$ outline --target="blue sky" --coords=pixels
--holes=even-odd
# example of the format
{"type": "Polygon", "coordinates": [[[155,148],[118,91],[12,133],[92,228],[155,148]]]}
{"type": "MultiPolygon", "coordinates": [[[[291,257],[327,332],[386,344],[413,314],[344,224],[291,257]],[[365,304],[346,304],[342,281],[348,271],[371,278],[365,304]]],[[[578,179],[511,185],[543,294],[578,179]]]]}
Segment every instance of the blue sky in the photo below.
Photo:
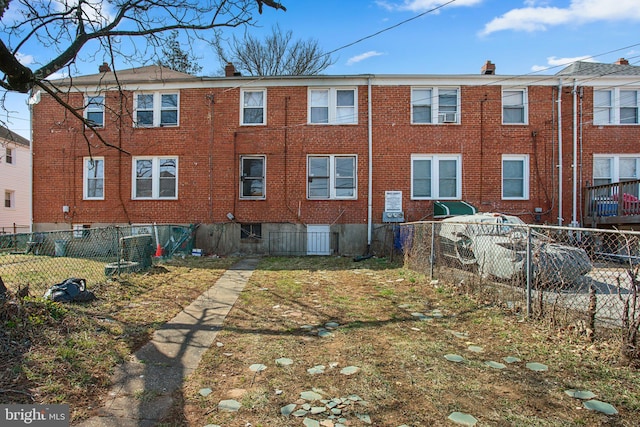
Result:
{"type": "MultiPolygon", "coordinates": [[[[325,52],[333,52],[336,63],[324,72],[333,75],[366,74],[477,74],[488,59],[496,65],[496,73],[504,75],[553,74],[572,61],[583,60],[611,63],[624,56],[633,65],[640,65],[640,0],[329,0],[280,0],[287,8],[286,13],[266,8],[262,15],[256,15],[255,26],[245,29],[256,35],[269,33],[276,23],[282,31],[292,30],[294,39],[315,39],[325,52]]],[[[29,116],[25,96],[11,96],[12,113],[0,116],[17,133],[29,138],[29,116]]],[[[212,55],[206,54],[207,46],[197,46],[195,53],[204,75],[219,75],[221,68],[212,55]]],[[[82,54],[78,66],[80,74],[94,74],[101,61],[82,54]]],[[[43,49],[34,48],[32,52],[24,52],[24,63],[45,62],[46,58],[38,58],[43,49]]],[[[242,29],[223,32],[224,37],[242,36],[242,29]]],[[[130,64],[121,63],[120,68],[130,68],[130,64]]]]}

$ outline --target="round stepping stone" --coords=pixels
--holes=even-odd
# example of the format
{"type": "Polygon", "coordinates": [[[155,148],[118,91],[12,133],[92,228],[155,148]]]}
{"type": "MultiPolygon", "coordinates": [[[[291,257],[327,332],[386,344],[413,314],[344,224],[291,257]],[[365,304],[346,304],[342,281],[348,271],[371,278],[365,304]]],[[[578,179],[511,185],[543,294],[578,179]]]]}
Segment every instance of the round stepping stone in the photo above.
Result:
{"type": "Polygon", "coordinates": [[[323,365],[318,365],[311,368],[307,369],[307,372],[312,375],[316,375],[323,374],[325,371],[325,366],[323,365]]]}
{"type": "Polygon", "coordinates": [[[498,362],[492,361],[486,361],[485,364],[486,365],[492,368],[499,369],[505,369],[506,367],[507,366],[503,364],[498,362]]]}
{"type": "Polygon", "coordinates": [[[585,400],[587,400],[592,399],[596,397],[596,395],[590,391],[583,390],[569,389],[564,391],[566,392],[565,393],[571,397],[578,399],[585,400]]]}
{"type": "Polygon", "coordinates": [[[317,421],[309,418],[305,418],[303,422],[303,425],[307,427],[320,427],[320,423],[317,421]]]}
{"type": "Polygon", "coordinates": [[[339,327],[339,324],[335,322],[329,322],[325,324],[325,327],[328,329],[335,329],[339,327]]]}
{"type": "Polygon", "coordinates": [[[464,359],[462,356],[455,354],[447,354],[443,357],[449,361],[459,363],[464,361],[464,359]]]}
{"type": "Polygon", "coordinates": [[[293,360],[288,358],[280,358],[275,360],[277,366],[288,366],[293,364],[293,360]]]}
{"type": "Polygon", "coordinates": [[[473,426],[477,423],[477,419],[471,415],[464,413],[458,412],[454,412],[449,415],[448,419],[454,422],[454,423],[466,426],[473,426]]]}
{"type": "Polygon", "coordinates": [[[480,346],[469,346],[468,349],[469,351],[477,353],[480,353],[484,351],[482,347],[480,346]]]}
{"type": "Polygon", "coordinates": [[[355,366],[349,366],[342,369],[341,369],[340,373],[344,375],[351,375],[359,372],[360,370],[360,368],[355,366]]]}
{"type": "Polygon", "coordinates": [[[613,406],[608,403],[597,400],[588,400],[583,402],[583,405],[586,409],[593,410],[603,413],[607,415],[614,415],[619,413],[613,406]]]}
{"type": "Polygon", "coordinates": [[[267,367],[265,365],[261,364],[253,364],[248,368],[253,372],[259,372],[265,370],[267,367]]]}
{"type": "Polygon", "coordinates": [[[542,372],[543,371],[548,371],[548,366],[544,365],[545,364],[535,362],[531,362],[526,364],[526,367],[531,370],[534,371],[542,372]]]}
{"type": "Polygon", "coordinates": [[[308,401],[313,401],[322,399],[322,395],[314,391],[304,391],[306,392],[301,392],[300,397],[300,398],[305,400],[308,401]]]}
{"type": "Polygon", "coordinates": [[[212,393],[212,389],[208,388],[202,388],[204,389],[200,389],[199,394],[204,397],[205,397],[212,393]]]}
{"type": "Polygon", "coordinates": [[[218,405],[218,409],[219,411],[228,412],[236,412],[240,409],[241,405],[238,401],[234,400],[221,400],[218,405]]]}
{"type": "Polygon", "coordinates": [[[516,357],[508,356],[509,357],[504,357],[503,360],[507,363],[511,364],[512,363],[516,363],[521,361],[521,359],[516,357]]]}

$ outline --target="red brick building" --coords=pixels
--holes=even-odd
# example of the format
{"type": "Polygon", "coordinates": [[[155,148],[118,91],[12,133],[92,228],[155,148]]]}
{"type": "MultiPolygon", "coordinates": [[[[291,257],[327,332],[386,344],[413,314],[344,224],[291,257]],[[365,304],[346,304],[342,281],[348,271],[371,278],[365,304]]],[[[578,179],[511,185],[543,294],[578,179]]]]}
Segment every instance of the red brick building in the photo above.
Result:
{"type": "Polygon", "coordinates": [[[358,255],[388,247],[392,222],[434,218],[434,202],[466,202],[481,211],[496,211],[520,215],[526,222],[583,225],[585,221],[585,186],[638,179],[640,169],[639,68],[622,61],[616,64],[576,63],[555,75],[496,76],[494,64],[487,62],[478,75],[370,75],[255,78],[239,76],[230,66],[224,78],[196,77],[153,66],[116,72],[104,68],[97,74],[54,82],[62,90],[62,99],[98,127],[96,135],[49,95],[42,94],[41,102],[33,107],[34,223],[35,230],[65,229],[120,224],[200,224],[196,245],[211,253],[287,251],[301,242],[289,236],[303,235],[303,252],[358,255]]]}

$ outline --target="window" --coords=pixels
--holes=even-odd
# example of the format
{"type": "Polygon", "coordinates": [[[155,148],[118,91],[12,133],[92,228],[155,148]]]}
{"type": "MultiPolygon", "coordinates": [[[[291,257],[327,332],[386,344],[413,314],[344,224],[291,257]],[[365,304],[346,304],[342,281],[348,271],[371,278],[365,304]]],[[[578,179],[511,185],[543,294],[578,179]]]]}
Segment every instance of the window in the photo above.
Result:
{"type": "Polygon", "coordinates": [[[316,124],[357,124],[356,89],[340,89],[333,88],[329,89],[309,89],[309,123],[316,124]]]}
{"type": "Polygon", "coordinates": [[[411,187],[411,195],[412,199],[461,199],[461,159],[460,155],[412,155],[411,174],[412,178],[411,187]]]}
{"type": "Polygon", "coordinates": [[[5,152],[5,160],[6,164],[15,164],[15,148],[9,147],[7,145],[5,152]]]}
{"type": "Polygon", "coordinates": [[[502,94],[503,116],[503,124],[527,124],[527,92],[523,89],[519,89],[517,90],[503,90],[502,94]]]}
{"type": "Polygon", "coordinates": [[[593,122],[596,125],[617,124],[640,124],[639,111],[639,90],[634,90],[620,89],[619,88],[606,90],[594,90],[594,117],[593,122]]]}
{"type": "Polygon", "coordinates": [[[593,185],[602,185],[606,184],[640,179],[640,155],[636,154],[632,155],[595,155],[593,165],[593,185]]]}
{"type": "Polygon", "coordinates": [[[178,157],[136,157],[133,161],[133,182],[132,197],[135,199],[177,199],[178,157]]]}
{"type": "Polygon", "coordinates": [[[242,99],[241,112],[242,116],[241,120],[241,124],[246,125],[262,125],[266,124],[266,107],[265,103],[266,97],[266,90],[243,90],[241,98],[242,99]]]}
{"type": "Polygon", "coordinates": [[[86,238],[90,236],[90,228],[91,228],[90,224],[73,224],[73,237],[76,238],[86,238]]]}
{"type": "Polygon", "coordinates": [[[84,185],[83,198],[86,200],[104,200],[104,158],[92,158],[86,157],[84,160],[84,185]]]}
{"type": "Polygon", "coordinates": [[[456,88],[412,88],[411,99],[411,120],[412,124],[451,123],[459,123],[459,90],[456,88]]]}
{"type": "Polygon", "coordinates": [[[86,104],[85,113],[85,117],[93,126],[98,127],[104,127],[104,113],[105,109],[104,98],[103,96],[87,96],[85,100],[86,104]]]}
{"type": "Polygon", "coordinates": [[[308,183],[307,192],[310,199],[356,199],[356,156],[339,156],[330,155],[326,156],[308,156],[308,183]]]}
{"type": "Polygon", "coordinates": [[[265,162],[266,160],[264,156],[242,156],[240,161],[241,169],[241,198],[261,199],[265,199],[265,162]]]}
{"type": "Polygon", "coordinates": [[[241,224],[241,242],[259,242],[261,238],[261,224],[241,224]]]}
{"type": "Polygon", "coordinates": [[[16,192],[8,190],[5,190],[5,200],[4,204],[5,208],[11,208],[9,209],[15,208],[14,193],[16,192]]]}
{"type": "Polygon", "coordinates": [[[140,93],[136,95],[135,101],[135,125],[139,127],[178,126],[178,109],[179,101],[177,93],[159,93],[140,93]]]}
{"type": "Polygon", "coordinates": [[[527,200],[529,191],[529,160],[527,155],[503,155],[502,160],[502,199],[513,200],[527,200]]]}

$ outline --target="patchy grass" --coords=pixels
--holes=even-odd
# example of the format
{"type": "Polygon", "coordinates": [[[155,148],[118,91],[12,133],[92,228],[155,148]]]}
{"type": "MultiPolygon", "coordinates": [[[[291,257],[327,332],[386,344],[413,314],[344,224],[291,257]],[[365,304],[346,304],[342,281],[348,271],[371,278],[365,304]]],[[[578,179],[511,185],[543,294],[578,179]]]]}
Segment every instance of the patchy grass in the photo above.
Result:
{"type": "MultiPolygon", "coordinates": [[[[319,388],[325,400],[357,394],[363,401],[345,408],[341,415],[349,425],[368,425],[361,417],[368,414],[373,426],[426,426],[453,425],[446,417],[457,411],[474,415],[482,425],[505,426],[550,426],[635,425],[640,413],[640,380],[635,370],[616,365],[618,348],[605,342],[591,343],[576,335],[527,321],[489,305],[483,305],[447,286],[434,287],[424,276],[376,258],[356,263],[346,258],[264,258],[216,337],[219,344],[210,349],[197,371],[188,378],[167,425],[278,426],[302,426],[305,416],[322,422],[329,414],[282,417],[280,408],[293,403],[302,408],[301,392],[319,388]],[[581,402],[563,393],[569,388],[592,390],[599,399],[614,405],[620,415],[609,416],[584,409],[581,402]],[[235,414],[217,410],[218,401],[233,398],[243,405],[235,414]],[[524,366],[529,362],[545,363],[550,370],[535,373],[524,366]],[[330,321],[340,325],[323,339],[317,333],[330,321]],[[359,366],[360,372],[349,376],[339,373],[346,366],[359,366]],[[443,358],[447,354],[460,354],[465,360],[456,364],[443,358]],[[284,357],[294,360],[292,366],[277,366],[274,360],[284,357]],[[268,367],[260,373],[250,372],[249,365],[260,363],[268,367]],[[307,370],[322,364],[326,368],[323,374],[312,375],[307,370]],[[503,370],[485,365],[489,360],[506,364],[503,370]],[[510,355],[522,361],[509,364],[502,359],[510,355]],[[204,398],[198,391],[210,387],[213,392],[204,398]],[[469,349],[472,345],[483,348],[479,354],[469,349]]],[[[324,405],[317,401],[310,406],[324,405]]]]}
{"type": "MultiPolygon", "coordinates": [[[[459,288],[433,284],[422,275],[382,259],[373,258],[359,262],[347,258],[313,257],[305,258],[263,258],[260,263],[200,365],[175,395],[171,416],[162,426],[201,426],[214,423],[226,427],[273,427],[302,426],[304,417],[281,416],[281,408],[292,403],[301,409],[300,393],[316,389],[325,399],[353,397],[341,410],[347,425],[391,426],[448,426],[451,412],[471,413],[481,426],[634,426],[640,416],[640,378],[636,370],[618,365],[619,341],[590,343],[570,330],[559,330],[521,318],[461,293],[459,288]],[[611,417],[582,408],[582,403],[564,393],[568,388],[593,391],[598,399],[612,404],[620,413],[611,417]],[[218,411],[218,402],[233,398],[243,405],[237,413],[218,411]],[[546,364],[550,370],[535,373],[524,366],[530,361],[546,364]],[[356,374],[344,375],[340,370],[351,365],[360,369],[356,374]],[[291,358],[293,365],[277,367],[275,359],[291,358]],[[488,360],[506,364],[504,370],[486,366],[488,360]],[[465,358],[458,364],[444,358],[451,353],[465,358]],[[263,363],[268,369],[252,373],[249,366],[263,363]],[[322,365],[325,373],[310,374],[308,369],[322,365]],[[519,357],[520,362],[505,363],[505,356],[519,357]],[[213,391],[204,398],[199,392],[204,387],[213,391]],[[317,332],[325,330],[330,334],[322,339],[317,332]],[[481,347],[481,352],[471,351],[472,346],[481,347]]],[[[99,300],[88,304],[58,304],[35,298],[13,299],[0,307],[0,403],[70,403],[74,423],[92,414],[109,388],[109,376],[115,366],[144,344],[156,328],[173,317],[216,281],[236,259],[189,258],[158,266],[144,275],[133,275],[92,287],[99,300]]],[[[142,390],[134,397],[144,403],[155,396],[142,390]]],[[[305,416],[320,421],[327,420],[327,413],[305,416]]],[[[324,405],[317,400],[311,406],[324,405]]]]}

